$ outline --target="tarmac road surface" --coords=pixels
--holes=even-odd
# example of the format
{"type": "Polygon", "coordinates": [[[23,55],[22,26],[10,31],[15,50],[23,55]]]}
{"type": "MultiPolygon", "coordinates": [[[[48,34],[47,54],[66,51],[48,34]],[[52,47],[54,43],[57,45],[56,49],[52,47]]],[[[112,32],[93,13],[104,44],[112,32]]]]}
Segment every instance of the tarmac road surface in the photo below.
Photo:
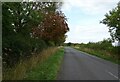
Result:
{"type": "Polygon", "coordinates": [[[58,77],[57,76],[58,80],[117,80],[119,79],[118,74],[118,65],[113,63],[97,57],[92,55],[90,55],[84,52],[79,51],[70,47],[65,47],[65,53],[63,61],[61,65],[60,72],[59,70],[58,77]]]}

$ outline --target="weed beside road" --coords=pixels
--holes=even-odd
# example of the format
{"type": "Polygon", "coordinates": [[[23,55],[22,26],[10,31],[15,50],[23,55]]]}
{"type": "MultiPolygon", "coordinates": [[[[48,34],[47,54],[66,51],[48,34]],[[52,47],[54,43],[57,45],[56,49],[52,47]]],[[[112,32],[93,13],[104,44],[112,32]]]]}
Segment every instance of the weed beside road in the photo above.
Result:
{"type": "Polygon", "coordinates": [[[27,80],[55,80],[57,78],[57,74],[59,70],[61,62],[63,58],[64,54],[64,49],[63,48],[59,48],[58,51],[57,51],[51,55],[48,59],[44,61],[40,64],[39,64],[33,69],[29,72],[27,74],[25,78],[27,80]]]}
{"type": "Polygon", "coordinates": [[[64,49],[62,48],[52,47],[44,50],[40,53],[36,55],[33,55],[31,58],[24,61],[22,61],[19,63],[13,68],[7,68],[3,70],[3,80],[17,80],[28,79],[32,80],[39,79],[55,79],[55,75],[56,75],[58,68],[59,70],[59,65],[62,59],[64,53],[64,49]]]}

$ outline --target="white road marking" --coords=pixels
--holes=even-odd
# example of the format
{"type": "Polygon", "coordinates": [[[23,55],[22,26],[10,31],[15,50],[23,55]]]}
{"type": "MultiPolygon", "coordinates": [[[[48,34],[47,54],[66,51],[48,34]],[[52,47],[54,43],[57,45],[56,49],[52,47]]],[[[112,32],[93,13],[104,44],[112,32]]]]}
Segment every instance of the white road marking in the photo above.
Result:
{"type": "Polygon", "coordinates": [[[119,80],[120,80],[118,77],[111,73],[112,72],[107,71],[107,73],[108,73],[112,76],[119,80]]]}

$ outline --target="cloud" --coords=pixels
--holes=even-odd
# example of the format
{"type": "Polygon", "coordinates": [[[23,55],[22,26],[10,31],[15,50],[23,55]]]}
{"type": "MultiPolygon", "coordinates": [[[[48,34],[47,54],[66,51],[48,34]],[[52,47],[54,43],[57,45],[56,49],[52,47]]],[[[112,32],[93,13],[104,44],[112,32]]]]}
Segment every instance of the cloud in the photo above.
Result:
{"type": "Polygon", "coordinates": [[[78,7],[79,8],[86,13],[97,14],[95,13],[99,14],[97,13],[104,13],[102,12],[106,13],[109,9],[110,11],[112,7],[113,9],[119,1],[120,0],[74,0],[76,1],[70,0],[64,0],[64,4],[62,10],[65,11],[71,11],[72,7],[78,7]]]}
{"type": "Polygon", "coordinates": [[[71,29],[69,30],[71,31],[66,34],[70,37],[67,37],[66,43],[67,42],[73,42],[77,43],[82,42],[86,43],[90,41],[93,42],[95,42],[103,40],[105,38],[111,37],[110,36],[109,32],[108,34],[108,28],[104,26],[106,25],[101,25],[97,24],[99,25],[94,26],[96,25],[87,25],[83,26],[77,25],[73,27],[75,28],[71,28],[74,26],[70,26],[71,29]]]}

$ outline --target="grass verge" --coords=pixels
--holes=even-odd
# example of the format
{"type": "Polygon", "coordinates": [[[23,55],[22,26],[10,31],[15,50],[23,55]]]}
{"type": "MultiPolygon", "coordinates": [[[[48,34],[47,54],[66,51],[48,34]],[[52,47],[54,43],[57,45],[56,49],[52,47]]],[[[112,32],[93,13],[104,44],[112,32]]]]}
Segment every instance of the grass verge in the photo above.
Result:
{"type": "Polygon", "coordinates": [[[113,55],[113,56],[106,51],[102,50],[97,50],[86,48],[77,48],[73,47],[76,49],[90,54],[91,55],[93,55],[101,58],[112,62],[116,64],[120,64],[120,60],[119,62],[118,57],[113,55]]]}
{"type": "Polygon", "coordinates": [[[33,69],[28,72],[25,78],[25,80],[56,80],[58,71],[60,67],[60,65],[64,55],[64,49],[63,48],[59,48],[61,49],[57,49],[59,50],[57,51],[51,55],[48,59],[44,61],[40,64],[39,64],[33,69]]]}
{"type": "Polygon", "coordinates": [[[45,61],[50,57],[51,57],[53,53],[54,53],[59,49],[56,47],[50,47],[52,48],[48,48],[44,50],[40,53],[32,56],[30,59],[25,59],[27,60],[22,61],[19,63],[13,68],[7,68],[3,70],[2,75],[3,78],[1,79],[6,80],[20,80],[24,79],[25,76],[27,72],[28,72],[32,69],[34,68],[39,64],[41,64],[45,61]]]}

